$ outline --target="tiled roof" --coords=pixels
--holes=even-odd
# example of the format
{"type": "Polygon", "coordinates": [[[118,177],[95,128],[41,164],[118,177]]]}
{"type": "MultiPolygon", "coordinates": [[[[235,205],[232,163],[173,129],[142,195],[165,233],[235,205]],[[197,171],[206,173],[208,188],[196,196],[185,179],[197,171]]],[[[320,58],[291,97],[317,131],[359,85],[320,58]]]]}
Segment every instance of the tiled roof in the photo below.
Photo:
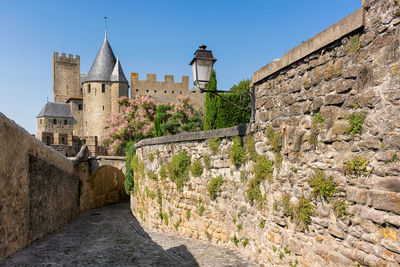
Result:
{"type": "Polygon", "coordinates": [[[56,117],[73,118],[71,111],[70,104],[65,103],[61,103],[47,102],[40,112],[36,117],[38,118],[43,117],[56,117]]]}

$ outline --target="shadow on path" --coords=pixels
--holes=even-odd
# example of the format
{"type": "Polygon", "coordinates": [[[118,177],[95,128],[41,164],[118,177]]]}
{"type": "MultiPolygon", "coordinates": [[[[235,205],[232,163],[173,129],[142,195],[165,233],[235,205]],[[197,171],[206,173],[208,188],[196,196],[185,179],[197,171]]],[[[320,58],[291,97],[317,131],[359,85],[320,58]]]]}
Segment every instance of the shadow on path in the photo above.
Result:
{"type": "Polygon", "coordinates": [[[0,263],[0,266],[111,266],[199,266],[194,256],[190,253],[185,245],[176,246],[166,250],[152,240],[130,211],[129,203],[121,203],[81,212],[73,222],[56,232],[50,234],[28,246],[0,263]]]}

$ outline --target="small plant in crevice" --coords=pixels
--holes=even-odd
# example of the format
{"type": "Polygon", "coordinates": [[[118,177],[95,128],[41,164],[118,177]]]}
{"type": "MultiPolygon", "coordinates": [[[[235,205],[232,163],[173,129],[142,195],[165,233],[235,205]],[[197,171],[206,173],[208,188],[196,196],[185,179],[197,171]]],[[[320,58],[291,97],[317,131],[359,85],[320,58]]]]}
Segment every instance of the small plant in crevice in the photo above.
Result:
{"type": "Polygon", "coordinates": [[[291,251],[287,248],[285,246],[284,250],[285,254],[290,255],[291,253],[291,251]]]}
{"type": "Polygon", "coordinates": [[[179,229],[181,222],[182,224],[182,219],[180,218],[174,225],[175,230],[178,231],[178,227],[179,229]]]}
{"type": "Polygon", "coordinates": [[[238,246],[239,240],[236,236],[235,234],[232,238],[232,240],[236,246],[238,246]]]}
{"type": "Polygon", "coordinates": [[[213,155],[216,155],[218,151],[220,143],[221,142],[219,138],[209,138],[208,141],[208,146],[211,151],[213,155]]]}
{"type": "Polygon", "coordinates": [[[273,210],[276,212],[280,211],[278,209],[278,203],[275,201],[273,204],[273,210]]]}
{"type": "Polygon", "coordinates": [[[237,167],[240,167],[246,160],[246,152],[245,152],[243,147],[241,138],[238,136],[236,136],[232,138],[233,144],[231,148],[230,149],[230,159],[231,163],[237,167]]]}
{"type": "Polygon", "coordinates": [[[247,188],[247,192],[246,190],[247,197],[251,205],[253,205],[256,200],[259,202],[261,202],[263,197],[261,192],[260,187],[261,180],[255,178],[251,178],[248,183],[247,188]]]}
{"type": "Polygon", "coordinates": [[[188,210],[186,212],[186,219],[189,220],[191,216],[191,212],[192,211],[188,210]]]}
{"type": "Polygon", "coordinates": [[[350,124],[350,126],[347,130],[347,133],[352,136],[353,136],[356,134],[362,134],[362,125],[365,119],[366,115],[363,113],[357,113],[353,112],[353,113],[349,115],[348,120],[350,124]]]}
{"type": "Polygon", "coordinates": [[[157,189],[157,202],[161,207],[162,205],[162,197],[163,199],[162,193],[160,189],[157,189]]]}
{"type": "Polygon", "coordinates": [[[274,169],[273,162],[270,160],[264,155],[260,157],[257,160],[253,170],[255,179],[262,180],[262,181],[266,179],[271,183],[273,182],[273,171],[274,169]]]}
{"type": "Polygon", "coordinates": [[[147,175],[148,177],[153,180],[157,181],[158,179],[157,173],[149,171],[148,170],[147,175]]]}
{"type": "Polygon", "coordinates": [[[316,213],[315,208],[312,204],[309,199],[305,198],[304,194],[302,197],[300,197],[299,201],[295,208],[295,214],[294,212],[296,223],[300,226],[305,230],[308,230],[308,227],[311,222],[311,216],[315,215],[316,213]]]}
{"type": "Polygon", "coordinates": [[[191,168],[191,172],[194,177],[200,177],[202,175],[203,171],[203,167],[200,160],[195,160],[192,164],[191,168]]]}
{"type": "Polygon", "coordinates": [[[205,208],[203,204],[201,204],[198,209],[198,212],[201,217],[204,213],[205,211],[205,208]]]}
{"type": "Polygon", "coordinates": [[[350,38],[348,45],[345,47],[345,51],[347,55],[348,54],[354,53],[360,50],[359,34],[358,36],[358,34],[351,37],[350,38]]]}
{"type": "Polygon", "coordinates": [[[155,154],[153,153],[149,153],[147,156],[148,160],[151,162],[155,161],[154,160],[155,154]]]}
{"type": "Polygon", "coordinates": [[[210,155],[206,154],[204,154],[203,157],[204,164],[207,170],[209,170],[211,167],[211,159],[210,155]]]}
{"type": "Polygon", "coordinates": [[[168,217],[167,213],[161,213],[162,218],[166,226],[168,226],[168,223],[169,225],[168,217]]]}
{"type": "Polygon", "coordinates": [[[243,247],[246,247],[249,243],[249,242],[248,238],[245,238],[242,242],[243,247]]]}
{"type": "Polygon", "coordinates": [[[160,168],[159,173],[159,177],[160,175],[161,180],[165,180],[166,179],[168,175],[167,171],[167,167],[164,165],[163,164],[160,168]]]}
{"type": "Polygon", "coordinates": [[[265,220],[261,220],[259,223],[259,225],[260,229],[264,229],[266,221],[265,220]]]}
{"type": "Polygon", "coordinates": [[[368,176],[372,171],[373,170],[368,170],[368,166],[370,162],[364,157],[360,156],[356,156],[351,160],[346,163],[345,172],[346,175],[357,176],[368,176]]]}
{"type": "Polygon", "coordinates": [[[269,144],[271,147],[271,148],[275,155],[275,166],[277,169],[277,173],[279,173],[281,165],[282,165],[283,157],[281,153],[281,151],[282,143],[281,145],[279,134],[275,132],[272,126],[269,126],[266,131],[267,136],[269,140],[269,144]]]}
{"type": "Polygon", "coordinates": [[[208,185],[207,189],[209,193],[210,197],[211,200],[215,200],[217,197],[217,195],[221,189],[221,187],[224,181],[222,175],[220,175],[216,177],[211,179],[210,183],[208,185]]]}
{"type": "Polygon", "coordinates": [[[249,173],[246,171],[242,170],[241,172],[240,170],[240,179],[242,183],[246,183],[248,181],[248,177],[249,173]]]}
{"type": "Polygon", "coordinates": [[[290,217],[292,220],[294,217],[294,210],[290,202],[290,194],[286,193],[284,193],[282,199],[282,205],[284,214],[286,217],[290,217]]]}
{"type": "Polygon", "coordinates": [[[238,232],[239,231],[242,230],[243,227],[242,224],[238,224],[237,227],[238,232]]]}
{"type": "Polygon", "coordinates": [[[283,259],[285,255],[281,252],[279,255],[279,258],[282,260],[283,259]]]}
{"type": "Polygon", "coordinates": [[[313,121],[316,123],[323,123],[324,121],[324,119],[319,112],[317,114],[316,112],[313,116],[313,121]]]}
{"type": "Polygon", "coordinates": [[[324,170],[318,169],[314,169],[314,174],[309,178],[308,183],[313,189],[313,196],[317,196],[326,201],[329,201],[334,195],[337,191],[336,189],[337,185],[333,180],[333,176],[326,177],[324,170]]]}
{"type": "Polygon", "coordinates": [[[315,149],[318,143],[318,136],[320,132],[320,128],[322,124],[324,121],[323,117],[319,114],[321,113],[317,113],[313,115],[313,121],[311,129],[310,136],[308,140],[308,143],[315,149]]]}
{"type": "Polygon", "coordinates": [[[345,217],[350,215],[347,211],[346,209],[348,205],[345,200],[341,199],[337,199],[333,202],[332,207],[332,208],[336,217],[342,220],[346,218],[345,217]]]}
{"type": "Polygon", "coordinates": [[[189,169],[191,164],[191,160],[186,151],[185,150],[181,150],[174,156],[173,157],[168,167],[169,176],[171,180],[171,181],[175,182],[176,186],[177,186],[178,190],[182,191],[183,189],[184,184],[188,181],[189,177],[189,169]]]}
{"type": "Polygon", "coordinates": [[[256,162],[258,155],[255,149],[255,141],[253,136],[248,136],[246,141],[245,144],[245,149],[249,159],[256,162]]]}
{"type": "Polygon", "coordinates": [[[274,253],[278,250],[277,249],[275,246],[272,246],[272,249],[274,253]]]}

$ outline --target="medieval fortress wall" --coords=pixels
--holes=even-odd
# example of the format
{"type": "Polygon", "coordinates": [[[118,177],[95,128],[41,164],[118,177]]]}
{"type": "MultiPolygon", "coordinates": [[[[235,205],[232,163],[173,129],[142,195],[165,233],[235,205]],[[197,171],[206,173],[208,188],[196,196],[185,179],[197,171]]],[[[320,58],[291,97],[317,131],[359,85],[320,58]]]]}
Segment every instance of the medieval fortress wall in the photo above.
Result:
{"type": "Polygon", "coordinates": [[[64,52],[60,57],[57,52],[54,52],[53,57],[53,102],[59,102],[64,103],[71,97],[77,97],[82,96],[80,89],[80,56],[78,55],[74,58],[71,53],[67,58],[64,52]]]}
{"type": "MultiPolygon", "coordinates": [[[[132,211],[141,223],[168,232],[175,232],[193,238],[198,238],[234,248],[268,266],[287,266],[299,262],[300,266],[353,266],[359,264],[369,266],[398,266],[400,262],[400,127],[400,2],[392,0],[385,1],[365,0],[361,9],[287,53],[282,58],[267,65],[254,73],[252,83],[256,88],[256,122],[245,129],[235,128],[144,140],[137,144],[137,154],[145,169],[135,177],[136,184],[131,197],[132,211]],[[266,156],[274,162],[273,177],[260,181],[258,193],[254,173],[257,163],[251,159],[238,169],[229,161],[234,135],[239,135],[245,144],[254,137],[256,153],[266,156]],[[203,173],[200,177],[191,176],[181,192],[169,178],[163,178],[158,174],[180,150],[186,150],[192,162],[197,159],[202,161],[203,173]],[[332,180],[337,186],[332,197],[327,198],[312,196],[319,184],[310,185],[310,178],[318,175],[332,180]],[[208,190],[211,178],[223,176],[223,183],[216,199],[211,199],[208,190]],[[218,150],[214,155],[210,148],[209,138],[220,138],[218,150]],[[252,193],[259,197],[252,206],[247,197],[252,193]],[[308,229],[302,227],[301,220],[310,218],[308,229]],[[312,212],[304,206],[307,200],[316,209],[312,212]],[[203,160],[209,156],[211,166],[207,169],[203,160]],[[348,133],[360,126],[363,132],[348,133]],[[353,119],[365,115],[364,122],[353,119]],[[154,173],[159,175],[155,181],[154,173]]],[[[327,193],[326,188],[320,188],[322,193],[327,193]]]]}

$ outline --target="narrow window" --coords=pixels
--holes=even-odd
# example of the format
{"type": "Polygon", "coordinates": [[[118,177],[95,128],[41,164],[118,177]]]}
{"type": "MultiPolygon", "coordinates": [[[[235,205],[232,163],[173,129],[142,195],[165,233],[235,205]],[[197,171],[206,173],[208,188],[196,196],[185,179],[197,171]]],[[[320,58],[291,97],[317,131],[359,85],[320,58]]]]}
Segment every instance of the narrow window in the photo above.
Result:
{"type": "Polygon", "coordinates": [[[138,89],[136,89],[136,92],[138,92],[138,89]]]}
{"type": "Polygon", "coordinates": [[[102,93],[105,93],[105,84],[102,84],[102,93]]]}
{"type": "Polygon", "coordinates": [[[53,125],[57,124],[57,120],[55,119],[53,119],[53,125]]]}
{"type": "Polygon", "coordinates": [[[92,92],[91,91],[91,86],[92,85],[88,84],[88,93],[92,92]]]}
{"type": "Polygon", "coordinates": [[[80,93],[82,94],[83,93],[83,89],[81,87],[80,89],[80,93]]]}
{"type": "Polygon", "coordinates": [[[154,93],[158,92],[156,91],[158,90],[154,90],[154,93]]]}
{"type": "Polygon", "coordinates": [[[166,89],[164,92],[165,93],[167,93],[166,89]]]}
{"type": "Polygon", "coordinates": [[[149,91],[150,90],[146,90],[147,94],[149,91]]]}
{"type": "Polygon", "coordinates": [[[172,94],[174,94],[174,91],[172,91],[172,94]]]}
{"type": "Polygon", "coordinates": [[[180,94],[182,94],[182,91],[180,91],[180,94]]]}
{"type": "Polygon", "coordinates": [[[67,125],[68,124],[67,120],[64,120],[64,125],[67,125]]]}
{"type": "Polygon", "coordinates": [[[102,107],[104,111],[104,106],[102,106],[102,107]]]}
{"type": "Polygon", "coordinates": [[[62,137],[62,144],[65,144],[65,139],[66,138],[62,137]]]}
{"type": "Polygon", "coordinates": [[[86,122],[86,127],[87,125],[87,120],[86,122]]]}
{"type": "Polygon", "coordinates": [[[78,106],[78,110],[82,110],[82,104],[79,104],[78,106]]]}
{"type": "Polygon", "coordinates": [[[40,119],[40,124],[42,124],[42,119],[40,119]]]}

